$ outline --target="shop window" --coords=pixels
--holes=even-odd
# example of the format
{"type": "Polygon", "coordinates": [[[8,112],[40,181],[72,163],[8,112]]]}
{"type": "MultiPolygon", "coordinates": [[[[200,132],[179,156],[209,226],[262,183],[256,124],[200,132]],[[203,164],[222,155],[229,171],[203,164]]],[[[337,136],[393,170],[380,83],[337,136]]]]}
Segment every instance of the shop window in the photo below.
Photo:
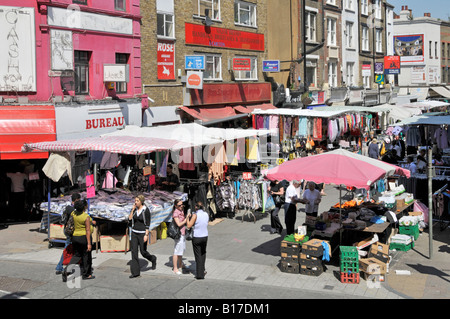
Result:
{"type": "Polygon", "coordinates": [[[126,11],[126,0],[114,0],[115,4],[115,10],[124,11],[126,11]]]}
{"type": "Polygon", "coordinates": [[[250,58],[251,62],[251,70],[249,71],[234,71],[234,76],[236,81],[255,80],[257,80],[257,58],[255,57],[241,56],[236,56],[236,58],[250,58]]]}
{"type": "Polygon", "coordinates": [[[256,21],[256,5],[254,4],[241,1],[235,1],[234,7],[235,15],[235,24],[246,26],[255,27],[257,26],[256,21]]]}
{"type": "MultiPolygon", "coordinates": [[[[116,64],[124,64],[124,65],[128,64],[129,56],[129,54],[116,53],[116,64]]],[[[116,93],[120,93],[125,94],[127,93],[127,82],[116,82],[116,93]]]]}
{"type": "Polygon", "coordinates": [[[75,94],[81,95],[84,94],[89,94],[89,68],[90,52],[86,51],[74,51],[74,56],[75,86],[75,94]]]}

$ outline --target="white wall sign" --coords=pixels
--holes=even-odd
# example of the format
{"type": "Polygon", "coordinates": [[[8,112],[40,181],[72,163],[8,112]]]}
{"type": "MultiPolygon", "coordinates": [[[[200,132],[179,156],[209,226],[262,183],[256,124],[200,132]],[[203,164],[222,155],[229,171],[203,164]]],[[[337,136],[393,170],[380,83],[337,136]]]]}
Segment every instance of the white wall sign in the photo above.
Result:
{"type": "Polygon", "coordinates": [[[128,65],[120,64],[104,64],[104,71],[103,81],[106,82],[129,82],[129,70],[128,65]]]}
{"type": "Polygon", "coordinates": [[[411,83],[416,83],[414,84],[421,83],[426,83],[426,71],[425,66],[413,66],[411,69],[411,83]]]}
{"type": "Polygon", "coordinates": [[[50,30],[51,42],[52,70],[73,70],[73,51],[72,32],[63,30],[50,30]]]}
{"type": "Polygon", "coordinates": [[[428,84],[439,84],[440,82],[440,78],[439,67],[437,66],[428,66],[428,84]]]}
{"type": "Polygon", "coordinates": [[[48,7],[48,24],[50,25],[71,28],[106,32],[124,34],[132,34],[133,30],[132,19],[108,16],[100,14],[84,12],[80,11],[78,6],[73,5],[66,9],[64,8],[48,7]]]}
{"type": "Polygon", "coordinates": [[[36,62],[35,21],[34,8],[22,7],[18,7],[0,6],[0,81],[0,91],[36,92],[36,62]]]}
{"type": "Polygon", "coordinates": [[[203,72],[193,71],[187,71],[186,82],[186,88],[195,89],[203,89],[203,72]]]}

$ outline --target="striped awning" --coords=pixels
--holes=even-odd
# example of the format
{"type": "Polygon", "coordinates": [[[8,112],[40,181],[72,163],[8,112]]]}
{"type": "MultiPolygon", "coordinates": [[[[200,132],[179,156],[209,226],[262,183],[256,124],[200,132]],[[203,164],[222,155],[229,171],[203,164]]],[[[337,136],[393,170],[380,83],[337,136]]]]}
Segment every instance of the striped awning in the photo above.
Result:
{"type": "Polygon", "coordinates": [[[164,150],[169,150],[175,147],[187,147],[191,146],[183,142],[181,146],[179,141],[149,137],[142,137],[138,138],[127,136],[109,136],[107,137],[87,138],[72,140],[67,140],[24,144],[22,148],[22,152],[29,152],[33,150],[37,150],[53,152],[82,151],[101,151],[115,153],[134,155],[144,154],[164,150]]]}

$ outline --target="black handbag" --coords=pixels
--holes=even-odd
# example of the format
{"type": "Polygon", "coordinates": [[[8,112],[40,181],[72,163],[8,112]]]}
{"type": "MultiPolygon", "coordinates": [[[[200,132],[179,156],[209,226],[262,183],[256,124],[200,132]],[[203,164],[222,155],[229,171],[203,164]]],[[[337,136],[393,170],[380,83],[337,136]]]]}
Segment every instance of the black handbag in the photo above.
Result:
{"type": "Polygon", "coordinates": [[[181,234],[180,228],[178,226],[174,220],[171,221],[169,225],[167,231],[167,236],[175,240],[180,238],[181,234]]]}
{"type": "Polygon", "coordinates": [[[187,241],[191,241],[193,238],[194,229],[193,227],[189,228],[186,227],[185,232],[185,238],[187,241]]]}
{"type": "Polygon", "coordinates": [[[274,198],[275,205],[279,206],[284,204],[285,202],[284,197],[280,196],[281,195],[276,195],[274,198]]]}

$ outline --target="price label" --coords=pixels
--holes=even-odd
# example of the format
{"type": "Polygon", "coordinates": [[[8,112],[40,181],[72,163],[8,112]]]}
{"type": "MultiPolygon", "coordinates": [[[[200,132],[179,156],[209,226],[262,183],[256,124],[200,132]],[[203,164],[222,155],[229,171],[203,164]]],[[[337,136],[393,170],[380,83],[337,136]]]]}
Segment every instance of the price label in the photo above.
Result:
{"type": "Polygon", "coordinates": [[[246,180],[251,180],[252,178],[252,173],[250,172],[244,172],[243,175],[243,179],[246,180]]]}

